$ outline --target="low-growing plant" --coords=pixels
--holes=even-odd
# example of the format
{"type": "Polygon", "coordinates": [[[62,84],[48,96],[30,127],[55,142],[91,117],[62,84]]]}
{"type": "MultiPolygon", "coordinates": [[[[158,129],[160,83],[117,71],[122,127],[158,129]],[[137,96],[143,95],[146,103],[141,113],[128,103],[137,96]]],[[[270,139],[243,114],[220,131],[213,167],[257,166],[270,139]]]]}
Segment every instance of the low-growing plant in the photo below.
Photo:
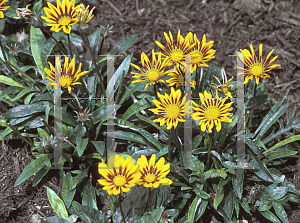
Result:
{"type": "MultiPolygon", "coordinates": [[[[42,1],[35,2],[33,9],[29,6],[17,9],[17,17],[30,24],[24,30],[30,30],[30,44],[23,29],[23,44],[16,45],[18,41],[10,36],[0,40],[2,65],[4,75],[0,75],[0,82],[8,86],[0,92],[1,106],[6,113],[0,119],[0,135],[7,140],[20,138],[29,145],[36,159],[27,165],[15,183],[15,187],[34,175],[32,186],[37,186],[48,173],[50,168],[56,168],[61,178],[61,194],[57,195],[53,190],[47,188],[48,199],[58,217],[46,217],[47,222],[161,222],[200,222],[205,214],[213,213],[227,222],[239,222],[241,208],[247,212],[256,209],[266,218],[273,222],[288,222],[286,211],[291,202],[298,203],[300,191],[291,183],[286,180],[281,168],[289,160],[297,157],[299,135],[293,134],[293,130],[300,131],[300,118],[293,122],[290,113],[285,126],[280,119],[289,105],[282,105],[285,98],[276,103],[263,118],[254,112],[268,110],[264,105],[270,98],[265,94],[266,82],[258,86],[260,78],[269,78],[268,72],[281,65],[273,63],[277,56],[269,60],[272,50],[263,61],[262,45],[259,46],[259,57],[256,56],[252,45],[237,55],[245,65],[237,75],[247,74],[244,84],[233,80],[234,76],[228,81],[224,68],[218,69],[215,64],[209,64],[214,57],[213,41],[206,42],[205,33],[200,41],[195,33],[188,33],[184,38],[178,30],[177,39],[173,39],[172,33],[164,33],[168,47],[156,41],[163,52],[153,52],[150,59],[145,53],[141,52],[141,66],[134,63],[137,59],[129,54],[116,65],[117,69],[110,78],[112,62],[133,45],[138,35],[132,35],[123,39],[107,52],[103,52],[103,43],[111,32],[109,27],[92,27],[93,10],[82,4],[75,5],[75,0],[57,0],[57,7],[49,3],[42,9],[42,1]],[[245,167],[237,159],[237,137],[245,136],[245,167]],[[237,94],[240,85],[244,85],[252,79],[244,97],[244,108],[239,108],[237,94]],[[237,123],[242,121],[237,112],[241,109],[245,110],[245,131],[237,131],[237,123]],[[124,82],[124,78],[130,70],[130,65],[134,69],[131,83],[124,82]],[[114,138],[112,148],[108,148],[106,137],[114,138]],[[289,136],[284,141],[275,142],[281,135],[289,136]],[[76,47],[83,44],[88,47],[86,52],[76,47]],[[277,120],[281,127],[276,131],[273,126],[277,120]],[[112,104],[111,98],[113,93],[117,93],[112,104]],[[106,212],[100,210],[106,202],[106,212]],[[113,126],[113,131],[107,131],[109,126],[113,126]],[[57,108],[58,100],[62,107],[57,108]],[[85,52],[84,59],[79,58],[85,52]],[[44,24],[51,27],[50,31],[44,24]],[[61,92],[61,98],[56,96],[61,92]],[[56,120],[58,114],[61,120],[56,120]]],[[[18,7],[0,6],[0,19],[6,10],[10,20],[14,21],[12,13],[18,7]]]]}

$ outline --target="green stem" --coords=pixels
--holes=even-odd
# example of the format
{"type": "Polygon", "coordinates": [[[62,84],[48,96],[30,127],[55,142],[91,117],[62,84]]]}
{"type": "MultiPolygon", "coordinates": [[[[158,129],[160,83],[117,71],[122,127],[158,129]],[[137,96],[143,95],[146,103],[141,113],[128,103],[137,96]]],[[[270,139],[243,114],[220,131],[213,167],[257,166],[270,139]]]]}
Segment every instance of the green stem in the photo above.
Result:
{"type": "Polygon", "coordinates": [[[257,89],[257,85],[255,82],[254,91],[253,100],[252,109],[249,122],[248,126],[250,127],[250,125],[251,125],[254,113],[255,106],[256,100],[256,93],[257,89]]]}
{"type": "Polygon", "coordinates": [[[102,39],[100,47],[99,53],[101,56],[102,50],[102,48],[104,44],[105,37],[102,37],[102,39]]]}
{"type": "Polygon", "coordinates": [[[155,83],[153,86],[154,86],[154,94],[157,101],[158,99],[156,87],[155,83]]]}
{"type": "Polygon", "coordinates": [[[66,35],[68,36],[68,40],[69,50],[71,57],[72,60],[73,58],[73,56],[71,47],[70,34],[66,35]]]}
{"type": "Polygon", "coordinates": [[[0,47],[5,61],[4,61],[7,68],[10,72],[14,80],[17,81],[17,79],[15,75],[14,74],[14,73],[8,63],[8,62],[4,49],[1,39],[0,40],[0,47]]]}
{"type": "Polygon", "coordinates": [[[19,133],[20,132],[11,125],[9,124],[11,123],[7,123],[8,126],[16,133],[17,133],[20,138],[26,142],[29,146],[33,147],[34,145],[31,143],[19,133]]]}
{"type": "Polygon", "coordinates": [[[173,126],[170,131],[169,141],[168,148],[168,154],[169,162],[171,162],[171,143],[173,131],[173,126]]]}
{"type": "Polygon", "coordinates": [[[109,195],[108,199],[111,212],[111,216],[113,217],[115,213],[115,211],[113,207],[114,207],[113,204],[112,197],[111,196],[113,195],[109,195]]]}
{"type": "Polygon", "coordinates": [[[212,129],[212,133],[209,134],[210,137],[210,141],[208,150],[207,165],[209,168],[210,158],[210,154],[212,146],[214,131],[214,129],[212,129]]]}
{"type": "Polygon", "coordinates": [[[149,197],[148,201],[149,199],[149,203],[150,213],[152,211],[151,206],[151,188],[149,186],[149,197]]]}
{"type": "Polygon", "coordinates": [[[124,223],[126,223],[125,219],[122,208],[121,201],[121,192],[119,195],[119,204],[120,210],[123,220],[124,223]]]}
{"type": "MultiPolygon", "coordinates": [[[[83,41],[86,42],[86,46],[87,45],[91,55],[93,63],[97,72],[98,76],[100,80],[100,84],[102,89],[103,94],[105,94],[105,90],[102,78],[100,74],[100,72],[95,59],[94,55],[89,42],[88,38],[86,36],[82,36],[83,41]]],[[[99,98],[99,95],[98,96],[99,98]]]]}
{"type": "Polygon", "coordinates": [[[45,120],[41,118],[41,120],[49,130],[51,134],[55,135],[54,134],[54,130],[53,127],[51,127],[48,123],[47,124],[45,120]]]}
{"type": "Polygon", "coordinates": [[[119,97],[123,83],[125,75],[125,70],[123,70],[123,72],[120,84],[118,90],[116,99],[115,103],[118,104],[119,98],[119,97]]]}
{"type": "Polygon", "coordinates": [[[76,100],[78,105],[78,109],[82,108],[81,107],[80,103],[77,96],[74,92],[71,91],[70,93],[76,100]]]}

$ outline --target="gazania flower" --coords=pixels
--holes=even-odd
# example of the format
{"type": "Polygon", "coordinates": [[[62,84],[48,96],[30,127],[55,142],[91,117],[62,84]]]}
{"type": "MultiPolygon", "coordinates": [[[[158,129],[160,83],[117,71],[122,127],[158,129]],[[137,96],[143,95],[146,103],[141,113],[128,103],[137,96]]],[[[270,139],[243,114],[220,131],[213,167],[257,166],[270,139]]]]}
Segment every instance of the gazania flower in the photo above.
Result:
{"type": "Polygon", "coordinates": [[[47,3],[49,8],[44,7],[45,12],[47,16],[47,17],[42,16],[41,18],[50,23],[46,23],[46,25],[51,26],[53,27],[50,30],[57,32],[59,32],[62,28],[65,33],[70,34],[71,30],[71,26],[77,23],[79,21],[78,20],[75,16],[75,12],[78,7],[79,6],[75,7],[75,0],[72,0],[70,3],[69,0],[62,0],[62,5],[60,1],[61,0],[57,0],[57,7],[48,2],[47,3]]]}
{"type": "Polygon", "coordinates": [[[140,180],[136,183],[139,185],[143,185],[145,187],[151,187],[158,188],[160,184],[164,185],[168,185],[172,184],[172,180],[165,178],[164,178],[170,171],[170,165],[169,163],[165,164],[165,160],[162,156],[155,165],[155,159],[156,155],[154,154],[150,157],[149,165],[147,159],[143,154],[137,161],[137,164],[139,164],[139,170],[141,174],[140,180]]]}
{"type": "Polygon", "coordinates": [[[142,69],[136,65],[131,63],[130,64],[141,72],[142,73],[136,73],[132,72],[130,73],[134,74],[133,78],[141,78],[137,80],[135,80],[131,83],[146,81],[148,82],[145,87],[144,89],[145,91],[148,87],[151,82],[153,85],[159,81],[160,82],[165,82],[159,78],[170,71],[166,71],[165,73],[164,69],[166,68],[166,61],[162,62],[161,58],[161,54],[159,52],[158,60],[156,60],[156,56],[155,55],[154,50],[152,50],[152,64],[151,64],[149,59],[145,53],[143,52],[141,55],[141,60],[143,68],[142,69]]]}
{"type": "Polygon", "coordinates": [[[214,126],[215,125],[218,132],[221,130],[221,122],[227,122],[231,123],[233,121],[227,116],[232,116],[232,113],[228,113],[226,112],[233,110],[230,106],[234,103],[233,102],[225,104],[227,97],[224,99],[219,99],[218,94],[218,92],[216,92],[216,98],[212,98],[212,94],[205,91],[204,94],[200,93],[199,94],[201,102],[204,106],[204,108],[200,106],[193,101],[191,102],[197,107],[193,107],[193,108],[196,112],[192,113],[192,118],[195,120],[201,120],[199,124],[200,126],[201,124],[201,131],[205,131],[208,124],[209,128],[209,132],[211,133],[214,126]]]}
{"type": "MultiPolygon", "coordinates": [[[[75,72],[75,58],[72,59],[69,65],[68,62],[68,57],[65,57],[64,69],[63,70],[61,69],[61,87],[69,89],[68,90],[70,94],[71,90],[71,86],[74,85],[81,84],[80,82],[76,82],[79,78],[89,72],[87,71],[81,72],[81,62],[78,69],[76,73],[75,72]]],[[[43,77],[55,83],[48,83],[48,85],[56,85],[55,80],[55,75],[56,75],[58,71],[57,72],[55,68],[49,61],[49,63],[51,70],[47,69],[49,68],[44,68],[44,70],[46,73],[46,74],[50,76],[50,78],[46,77],[43,77]]],[[[61,65],[58,56],[56,59],[56,63],[57,63],[59,68],[61,68],[61,65]]]]}
{"type": "Polygon", "coordinates": [[[210,86],[217,90],[217,91],[220,90],[225,95],[231,98],[232,98],[232,96],[230,90],[232,86],[233,88],[233,85],[230,85],[231,80],[232,82],[233,77],[228,81],[227,82],[227,77],[224,70],[222,68],[222,70],[223,84],[221,84],[220,80],[215,76],[214,76],[217,81],[218,81],[220,85],[219,86],[214,83],[213,82],[210,86]]]}
{"type": "Polygon", "coordinates": [[[215,54],[216,50],[211,49],[212,45],[213,46],[214,41],[209,41],[211,42],[206,43],[206,35],[204,34],[201,42],[198,40],[196,34],[194,34],[194,39],[192,35],[190,35],[190,44],[195,46],[194,47],[194,49],[187,55],[191,55],[191,72],[193,72],[197,67],[208,67],[210,66],[205,63],[212,59],[216,57],[212,56],[215,54]]]}
{"type": "Polygon", "coordinates": [[[80,25],[84,25],[88,23],[94,16],[93,13],[92,15],[94,9],[96,8],[94,6],[90,12],[89,10],[89,6],[86,7],[82,4],[80,4],[78,8],[77,6],[76,15],[77,19],[78,17],[79,23],[80,25]]]}
{"type": "Polygon", "coordinates": [[[33,17],[33,15],[30,9],[27,8],[30,6],[30,4],[26,6],[26,8],[17,8],[16,12],[18,17],[16,17],[16,19],[25,18],[30,18],[32,15],[33,17]]]}
{"type": "Polygon", "coordinates": [[[125,160],[123,156],[117,156],[111,155],[108,160],[108,165],[104,163],[99,163],[98,168],[99,173],[106,179],[98,179],[99,184],[104,185],[103,190],[107,191],[109,195],[116,195],[120,194],[120,191],[126,192],[130,191],[130,187],[134,186],[136,182],[141,178],[141,174],[138,170],[138,165],[135,165],[130,156],[125,160]]]}
{"type": "Polygon", "coordinates": [[[170,31],[169,30],[170,39],[167,34],[168,33],[164,33],[168,46],[169,49],[168,49],[156,40],[156,44],[166,53],[162,53],[162,55],[166,57],[167,62],[167,66],[172,66],[176,64],[181,63],[183,64],[185,60],[185,56],[188,52],[190,50],[193,48],[193,43],[191,46],[189,43],[189,36],[193,33],[189,33],[184,39],[180,34],[180,30],[178,30],[177,41],[178,42],[174,43],[173,37],[170,31]]]}
{"type": "Polygon", "coordinates": [[[240,67],[235,67],[244,71],[236,75],[244,74],[248,74],[248,75],[243,83],[246,84],[250,78],[252,80],[255,76],[256,82],[256,84],[259,84],[259,78],[267,78],[271,77],[265,72],[267,72],[273,69],[273,68],[281,66],[282,65],[276,64],[271,65],[273,66],[268,66],[277,59],[278,55],[274,57],[269,61],[267,62],[269,58],[273,51],[273,50],[268,54],[266,58],[262,62],[262,44],[260,44],[259,49],[259,57],[257,60],[253,47],[251,43],[250,47],[252,54],[251,56],[250,52],[247,49],[241,50],[242,54],[238,53],[239,58],[240,58],[248,68],[240,67]]]}
{"type": "MultiPolygon", "coordinates": [[[[180,67],[178,63],[174,68],[168,75],[173,77],[168,80],[165,81],[170,84],[167,86],[173,86],[175,85],[177,89],[180,86],[185,86],[185,68],[184,66],[180,67]]],[[[191,87],[194,88],[195,88],[196,81],[192,81],[191,83],[191,87]]]]}
{"type": "Polygon", "coordinates": [[[4,15],[2,11],[4,11],[8,10],[10,6],[1,6],[9,0],[0,0],[0,18],[4,18],[4,15]]]}
{"type": "Polygon", "coordinates": [[[157,93],[159,98],[160,98],[161,102],[157,101],[159,100],[153,99],[153,103],[158,107],[153,109],[147,109],[153,112],[155,114],[162,116],[162,117],[155,120],[153,121],[156,122],[160,122],[160,126],[165,125],[163,124],[167,123],[167,128],[168,130],[172,128],[172,126],[177,127],[179,121],[180,122],[185,122],[185,121],[181,116],[185,115],[185,103],[186,99],[185,97],[180,101],[181,94],[181,90],[180,89],[175,92],[174,88],[172,86],[170,96],[165,93],[165,96],[161,95],[159,92],[157,93]]]}

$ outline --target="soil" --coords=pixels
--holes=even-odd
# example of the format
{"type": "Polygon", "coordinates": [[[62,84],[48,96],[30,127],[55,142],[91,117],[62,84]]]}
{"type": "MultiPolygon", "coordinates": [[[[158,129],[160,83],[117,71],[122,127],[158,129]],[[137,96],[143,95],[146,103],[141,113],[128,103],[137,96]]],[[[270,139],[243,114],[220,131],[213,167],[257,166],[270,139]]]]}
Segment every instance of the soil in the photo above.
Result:
{"type": "MultiPolygon", "coordinates": [[[[95,7],[93,23],[97,26],[113,26],[114,33],[104,42],[103,52],[107,52],[111,48],[120,40],[129,35],[137,33],[139,37],[135,43],[124,55],[132,53],[140,62],[140,55],[144,51],[149,57],[152,49],[159,52],[160,48],[155,43],[156,39],[165,46],[164,32],[171,32],[175,39],[179,28],[183,37],[190,32],[196,33],[198,38],[202,40],[202,35],[206,33],[207,41],[214,40],[213,47],[216,51],[215,58],[209,64],[214,62],[218,68],[224,67],[228,76],[236,75],[234,68],[236,59],[233,55],[241,49],[249,49],[250,44],[253,44],[254,49],[258,49],[259,44],[263,44],[263,57],[274,48],[272,56],[279,55],[275,63],[282,65],[268,73],[271,77],[263,81],[267,81],[267,94],[271,96],[271,101],[266,106],[272,107],[282,96],[287,96],[284,103],[291,103],[283,118],[283,122],[286,123],[286,114],[291,113],[294,121],[300,117],[300,84],[300,67],[298,39],[300,35],[300,3],[295,0],[232,0],[228,1],[214,0],[154,0],[150,1],[112,0],[96,0],[93,4],[85,2],[95,7]]],[[[55,216],[46,194],[46,186],[50,188],[60,195],[60,182],[57,171],[49,172],[46,178],[35,187],[31,187],[32,177],[15,188],[14,183],[23,170],[34,158],[31,154],[29,147],[19,140],[8,141],[1,144],[0,163],[0,222],[30,222],[39,223],[43,217],[55,216]]],[[[300,190],[300,160],[290,163],[292,170],[286,175],[286,179],[295,184],[297,189],[300,190]]],[[[299,205],[294,205],[288,213],[289,223],[300,223],[299,205]]],[[[248,222],[269,222],[256,211],[253,215],[244,215],[248,222]]],[[[131,78],[128,74],[125,79],[130,82],[131,78]]]]}

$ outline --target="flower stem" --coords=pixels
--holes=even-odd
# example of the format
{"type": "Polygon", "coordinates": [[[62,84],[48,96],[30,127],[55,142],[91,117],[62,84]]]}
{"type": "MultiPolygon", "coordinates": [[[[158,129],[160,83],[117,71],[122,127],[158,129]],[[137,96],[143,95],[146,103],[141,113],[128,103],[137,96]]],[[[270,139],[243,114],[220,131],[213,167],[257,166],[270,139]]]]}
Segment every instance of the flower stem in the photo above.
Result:
{"type": "Polygon", "coordinates": [[[70,34],[66,35],[68,36],[68,40],[69,50],[71,57],[72,60],[73,58],[73,56],[71,47],[70,34]]]}
{"type": "Polygon", "coordinates": [[[97,72],[98,76],[100,80],[100,84],[103,92],[104,95],[105,93],[105,89],[103,83],[102,76],[101,78],[100,72],[97,65],[95,58],[90,45],[88,38],[86,36],[82,36],[83,41],[86,42],[86,46],[87,45],[91,55],[93,63],[97,72]]]}
{"type": "Polygon", "coordinates": [[[153,86],[154,86],[154,94],[157,101],[158,99],[156,87],[155,83],[153,86]]]}
{"type": "Polygon", "coordinates": [[[9,65],[8,62],[4,49],[1,39],[0,40],[0,45],[3,56],[5,61],[4,61],[7,68],[10,72],[14,80],[17,81],[17,79],[13,71],[9,65]]]}
{"type": "Polygon", "coordinates": [[[209,168],[210,158],[210,154],[212,146],[213,137],[214,133],[214,129],[212,129],[212,133],[209,134],[210,138],[209,146],[208,150],[207,165],[209,168]]]}
{"type": "Polygon", "coordinates": [[[11,123],[7,123],[8,126],[16,133],[17,133],[20,138],[26,142],[29,146],[33,147],[34,145],[21,135],[20,132],[11,125],[9,124],[11,123]]]}
{"type": "Polygon", "coordinates": [[[123,70],[123,72],[120,84],[118,90],[116,99],[115,103],[116,101],[116,105],[118,103],[120,94],[124,79],[125,75],[125,70],[123,70]]]}
{"type": "Polygon", "coordinates": [[[151,188],[149,186],[149,197],[148,201],[149,199],[149,203],[150,213],[152,211],[151,206],[151,188]]]}
{"type": "Polygon", "coordinates": [[[256,101],[256,97],[257,85],[255,81],[254,91],[253,98],[253,100],[252,109],[249,122],[248,126],[250,126],[251,125],[254,113],[255,105],[256,101]]]}
{"type": "Polygon", "coordinates": [[[102,37],[102,39],[100,47],[99,53],[101,56],[102,50],[102,48],[104,43],[105,37],[102,37]]]}
{"type": "Polygon", "coordinates": [[[173,131],[173,126],[170,131],[169,141],[168,148],[168,154],[169,162],[171,162],[171,143],[173,131]]]}
{"type": "Polygon", "coordinates": [[[121,192],[119,195],[119,202],[120,210],[123,220],[124,223],[126,223],[125,219],[122,208],[121,201],[121,192]]]}

